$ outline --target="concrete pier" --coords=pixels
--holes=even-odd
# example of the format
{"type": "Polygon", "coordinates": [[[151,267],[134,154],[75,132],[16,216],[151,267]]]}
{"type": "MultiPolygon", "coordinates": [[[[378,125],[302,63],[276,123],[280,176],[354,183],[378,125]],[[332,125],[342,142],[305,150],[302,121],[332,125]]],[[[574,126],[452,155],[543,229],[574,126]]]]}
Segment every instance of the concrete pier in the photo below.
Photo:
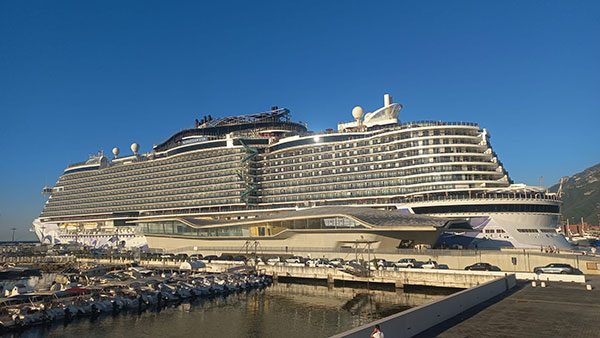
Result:
{"type": "Polygon", "coordinates": [[[272,275],[274,279],[282,278],[314,279],[327,281],[327,283],[332,284],[336,282],[352,282],[390,284],[401,288],[405,286],[421,286],[455,288],[468,288],[476,286],[507,275],[507,273],[499,272],[488,272],[457,270],[446,270],[404,269],[400,269],[396,271],[372,271],[370,276],[356,276],[341,270],[330,268],[307,267],[295,266],[274,266],[267,265],[258,267],[268,275],[272,275]]]}
{"type": "MultiPolygon", "coordinates": [[[[598,337],[600,330],[600,289],[594,288],[588,290],[580,285],[568,283],[555,283],[549,282],[546,288],[534,288],[529,284],[524,284],[518,287],[516,291],[505,298],[491,304],[484,304],[479,308],[469,311],[430,329],[417,337],[440,337],[445,338],[480,337],[484,338],[501,337],[517,338],[526,337],[598,337]]],[[[600,279],[597,275],[590,278],[591,285],[600,287],[600,279]]]]}
{"type": "MultiPolygon", "coordinates": [[[[516,285],[516,280],[514,275],[509,275],[488,282],[473,288],[467,289],[448,296],[436,301],[407,310],[333,336],[332,338],[338,338],[347,337],[351,338],[368,337],[376,324],[379,324],[386,336],[393,337],[412,337],[458,315],[459,314],[499,295],[503,294],[508,291],[516,285]]],[[[486,327],[489,331],[492,328],[486,327]]]]}

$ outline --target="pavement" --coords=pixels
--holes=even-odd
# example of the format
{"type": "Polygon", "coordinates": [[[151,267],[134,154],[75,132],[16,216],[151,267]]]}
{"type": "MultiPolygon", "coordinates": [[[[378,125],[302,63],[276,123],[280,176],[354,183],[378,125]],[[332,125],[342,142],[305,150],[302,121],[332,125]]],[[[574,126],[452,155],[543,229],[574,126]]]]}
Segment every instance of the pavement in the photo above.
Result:
{"type": "Polygon", "coordinates": [[[505,294],[483,303],[420,334],[416,337],[468,338],[483,337],[567,337],[571,338],[588,337],[600,337],[600,276],[586,276],[587,283],[593,286],[592,291],[586,290],[585,285],[577,283],[567,283],[549,282],[545,288],[531,286],[531,283],[522,283],[505,294]]]}

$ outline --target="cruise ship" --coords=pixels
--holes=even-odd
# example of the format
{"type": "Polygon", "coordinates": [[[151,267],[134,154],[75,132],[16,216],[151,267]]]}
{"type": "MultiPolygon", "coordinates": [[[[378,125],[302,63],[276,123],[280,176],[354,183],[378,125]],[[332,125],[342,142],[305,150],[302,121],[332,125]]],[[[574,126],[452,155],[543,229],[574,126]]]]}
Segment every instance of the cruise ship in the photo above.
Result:
{"type": "Polygon", "coordinates": [[[511,247],[524,248],[571,247],[558,231],[561,199],[543,188],[513,183],[490,143],[490,133],[476,123],[431,121],[402,122],[398,117],[403,106],[385,94],[383,107],[367,113],[358,105],[352,111],[352,120],[318,133],[309,131],[306,124],[292,121],[289,109],[274,107],[263,113],[214,118],[210,115],[195,121],[195,126],[175,133],[147,153],[139,153],[139,144],[131,144],[131,154],[122,157],[118,148],[113,149],[111,158],[101,152],[86,161],[69,165],[54,186],[43,188],[49,197],[40,216],[33,223],[32,229],[43,243],[79,243],[96,247],[149,247],[170,250],[186,247],[237,247],[260,241],[262,246],[293,246],[338,248],[359,239],[386,248],[409,247],[420,244],[439,247],[485,248],[511,247]]]}

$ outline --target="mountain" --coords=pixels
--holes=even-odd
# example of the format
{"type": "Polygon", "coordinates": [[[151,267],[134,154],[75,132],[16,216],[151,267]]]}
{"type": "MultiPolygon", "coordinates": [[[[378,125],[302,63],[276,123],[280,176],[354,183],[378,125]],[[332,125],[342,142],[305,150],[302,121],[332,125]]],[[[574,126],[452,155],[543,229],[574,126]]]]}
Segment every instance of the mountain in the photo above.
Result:
{"type": "MultiPolygon", "coordinates": [[[[563,196],[562,215],[566,222],[567,218],[571,223],[580,223],[581,217],[584,217],[584,222],[592,225],[599,225],[600,205],[600,164],[598,164],[570,177],[564,177],[563,186],[563,196]]],[[[550,192],[557,192],[560,184],[557,184],[550,187],[550,192]]]]}

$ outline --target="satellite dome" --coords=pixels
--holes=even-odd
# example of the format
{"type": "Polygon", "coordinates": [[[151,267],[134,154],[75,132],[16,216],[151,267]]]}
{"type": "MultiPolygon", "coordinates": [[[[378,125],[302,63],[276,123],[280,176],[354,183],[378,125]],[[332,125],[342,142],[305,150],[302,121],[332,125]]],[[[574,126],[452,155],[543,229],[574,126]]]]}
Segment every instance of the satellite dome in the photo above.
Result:
{"type": "Polygon", "coordinates": [[[112,149],[112,152],[114,156],[114,158],[117,158],[120,152],[120,149],[117,147],[116,147],[112,149]]]}
{"type": "Polygon", "coordinates": [[[137,152],[139,151],[139,145],[136,143],[132,143],[131,145],[131,149],[135,156],[136,154],[137,156],[137,152]]]}
{"type": "Polygon", "coordinates": [[[362,119],[364,115],[364,110],[361,106],[357,106],[352,109],[352,114],[354,118],[358,121],[362,120],[362,119]]]}

